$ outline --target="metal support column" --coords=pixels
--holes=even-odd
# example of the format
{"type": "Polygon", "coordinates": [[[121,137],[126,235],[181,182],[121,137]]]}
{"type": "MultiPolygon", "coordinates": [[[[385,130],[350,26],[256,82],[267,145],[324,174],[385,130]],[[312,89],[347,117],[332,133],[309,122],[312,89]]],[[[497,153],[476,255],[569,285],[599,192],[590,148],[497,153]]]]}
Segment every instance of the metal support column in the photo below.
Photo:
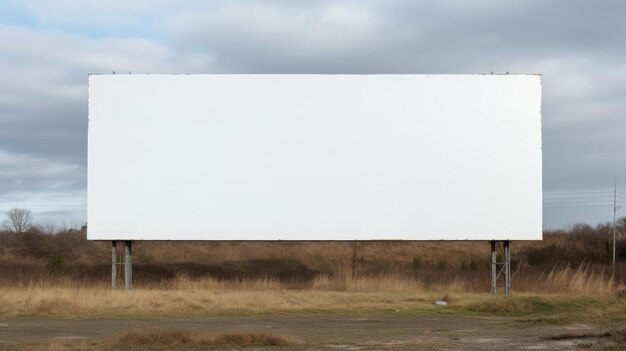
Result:
{"type": "Polygon", "coordinates": [[[491,294],[497,294],[498,280],[503,273],[504,277],[503,288],[505,295],[510,295],[511,291],[511,269],[510,246],[510,241],[502,241],[502,245],[497,241],[490,241],[491,265],[491,294]],[[497,251],[497,247],[502,255],[502,261],[498,263],[497,251]]]}
{"type": "Polygon", "coordinates": [[[117,241],[112,241],[112,278],[111,282],[112,286],[112,289],[116,289],[117,287],[117,241]]]}
{"type": "Polygon", "coordinates": [[[124,265],[125,271],[124,275],[125,279],[125,289],[131,289],[132,287],[132,254],[131,241],[125,241],[125,247],[124,245],[125,251],[124,249],[125,253],[124,265]]]}
{"type": "Polygon", "coordinates": [[[491,294],[497,294],[497,258],[496,245],[496,241],[492,241],[490,242],[491,250],[491,294]]]}
{"type": "Polygon", "coordinates": [[[510,258],[510,241],[506,240],[508,241],[504,241],[504,259],[505,281],[505,295],[510,295],[511,291],[511,279],[510,258]]]}

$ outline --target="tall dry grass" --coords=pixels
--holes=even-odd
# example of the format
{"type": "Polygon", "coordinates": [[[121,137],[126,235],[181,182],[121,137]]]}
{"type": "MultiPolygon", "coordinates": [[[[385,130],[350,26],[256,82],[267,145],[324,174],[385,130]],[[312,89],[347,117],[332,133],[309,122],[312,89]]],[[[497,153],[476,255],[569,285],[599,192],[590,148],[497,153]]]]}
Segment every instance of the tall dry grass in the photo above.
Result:
{"type": "Polygon", "coordinates": [[[528,289],[534,292],[549,293],[555,293],[578,294],[594,296],[604,296],[611,295],[624,290],[624,284],[615,282],[614,275],[605,273],[605,268],[598,269],[594,268],[589,264],[581,263],[578,268],[574,269],[569,267],[561,268],[554,267],[548,272],[541,275],[528,289]]]}
{"type": "MultiPolygon", "coordinates": [[[[241,291],[304,290],[346,292],[380,292],[391,293],[395,292],[426,293],[442,292],[459,293],[471,292],[476,293],[484,292],[486,288],[482,283],[488,284],[488,277],[480,280],[472,280],[457,274],[436,282],[425,283],[419,276],[406,276],[389,274],[377,275],[360,275],[338,274],[332,275],[320,274],[305,282],[282,281],[272,277],[223,279],[211,277],[192,277],[183,273],[173,278],[164,280],[135,283],[134,288],[155,291],[241,291]]],[[[546,270],[532,274],[513,274],[514,291],[522,293],[563,294],[598,296],[610,296],[626,292],[626,285],[615,280],[614,276],[602,268],[597,268],[588,263],[584,263],[575,268],[555,266],[546,270]]],[[[61,276],[48,276],[27,280],[21,280],[13,284],[6,283],[0,286],[0,291],[31,291],[61,289],[84,290],[99,289],[110,290],[110,281],[96,282],[61,276]]],[[[484,275],[489,272],[479,272],[484,275]]]]}
{"type": "MultiPolygon", "coordinates": [[[[278,291],[290,289],[310,290],[314,292],[413,293],[483,293],[489,291],[489,244],[484,242],[358,242],[356,254],[353,242],[135,242],[134,247],[134,287],[151,291],[278,291]]],[[[626,283],[626,239],[618,244],[618,264],[614,272],[611,266],[610,230],[604,224],[596,227],[577,225],[568,230],[545,232],[543,242],[512,242],[513,291],[517,293],[592,295],[611,296],[623,291],[626,283]]],[[[19,235],[0,232],[0,291],[72,290],[108,289],[110,284],[110,243],[87,241],[83,233],[65,230],[54,235],[37,231],[19,235]]]]}
{"type": "Polygon", "coordinates": [[[585,296],[613,296],[619,294],[623,294],[626,288],[624,283],[616,281],[613,274],[607,272],[605,268],[601,267],[593,267],[589,264],[582,263],[576,268],[555,266],[548,270],[542,272],[536,276],[527,275],[520,275],[513,278],[515,282],[514,286],[516,291],[522,292],[548,294],[565,294],[585,296]]]}
{"type": "MultiPolygon", "coordinates": [[[[350,278],[339,281],[329,276],[321,276],[313,280],[308,287],[294,289],[279,281],[270,279],[226,281],[209,278],[194,278],[182,277],[163,284],[147,287],[139,286],[130,291],[112,290],[105,284],[86,286],[67,280],[59,283],[49,282],[34,282],[26,287],[0,287],[0,318],[31,317],[68,317],[73,318],[165,316],[200,316],[222,314],[238,314],[323,312],[342,313],[346,312],[411,311],[436,312],[435,300],[446,299],[463,311],[472,311],[471,306],[479,306],[474,310],[489,313],[522,313],[541,309],[542,305],[557,306],[548,312],[555,313],[558,306],[564,307],[566,313],[569,306],[567,302],[559,305],[559,301],[574,301],[570,304],[590,304],[594,312],[600,311],[603,318],[623,318],[626,299],[618,297],[617,291],[624,288],[584,268],[549,271],[536,282],[531,289],[515,290],[513,299],[495,299],[487,294],[467,293],[464,280],[456,280],[427,288],[420,284],[418,280],[399,277],[366,277],[350,278]],[[524,301],[525,296],[540,296],[539,300],[524,301]]],[[[586,309],[579,309],[575,313],[585,313],[586,309]]]]}
{"type": "MultiPolygon", "coordinates": [[[[211,277],[192,277],[183,273],[173,278],[159,281],[136,282],[134,288],[157,291],[245,291],[249,292],[260,291],[274,291],[292,289],[343,292],[379,292],[390,293],[397,292],[420,293],[474,293],[487,292],[489,285],[488,277],[473,280],[461,275],[455,275],[438,281],[426,283],[417,277],[388,274],[380,275],[359,275],[355,277],[345,274],[328,275],[320,274],[305,282],[295,282],[284,281],[271,277],[222,279],[211,277]]],[[[513,291],[517,293],[566,294],[577,296],[613,296],[626,293],[626,285],[615,280],[614,276],[602,268],[593,267],[589,264],[581,264],[576,268],[556,266],[533,274],[513,274],[513,291]]],[[[62,276],[44,276],[31,279],[22,279],[10,284],[5,281],[0,287],[0,291],[42,291],[60,289],[77,290],[110,289],[110,281],[101,281],[83,280],[62,276]]],[[[490,272],[479,272],[486,275],[490,272]]]]}

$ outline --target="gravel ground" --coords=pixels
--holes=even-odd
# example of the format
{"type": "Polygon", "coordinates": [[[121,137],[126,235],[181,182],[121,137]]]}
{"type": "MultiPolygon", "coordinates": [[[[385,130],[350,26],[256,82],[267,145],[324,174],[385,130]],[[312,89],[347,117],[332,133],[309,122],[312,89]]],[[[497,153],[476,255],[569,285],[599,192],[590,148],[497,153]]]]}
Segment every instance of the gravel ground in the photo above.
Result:
{"type": "Polygon", "coordinates": [[[306,350],[379,350],[383,349],[406,350],[552,350],[592,350],[619,349],[609,338],[601,335],[606,331],[602,325],[585,323],[561,325],[538,324],[511,318],[485,318],[481,317],[381,315],[361,316],[291,316],[239,317],[234,316],[210,318],[170,319],[38,319],[0,320],[0,350],[18,350],[30,348],[41,348],[60,340],[75,342],[97,342],[134,330],[158,329],[216,333],[235,331],[257,331],[289,336],[304,341],[303,345],[295,348],[306,350]]]}

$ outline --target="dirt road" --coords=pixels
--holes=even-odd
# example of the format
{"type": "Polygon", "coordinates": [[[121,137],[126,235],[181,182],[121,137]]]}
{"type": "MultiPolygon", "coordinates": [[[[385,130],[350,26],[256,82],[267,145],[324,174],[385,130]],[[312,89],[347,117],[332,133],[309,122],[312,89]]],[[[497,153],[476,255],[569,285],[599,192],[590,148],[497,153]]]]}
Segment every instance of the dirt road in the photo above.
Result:
{"type": "Polygon", "coordinates": [[[315,316],[227,317],[183,319],[103,319],[71,320],[42,319],[26,320],[0,320],[0,350],[18,350],[37,345],[46,345],[52,341],[66,339],[70,340],[93,341],[103,340],[133,330],[158,329],[172,330],[177,329],[191,331],[217,333],[242,330],[268,332],[300,339],[305,343],[297,349],[312,350],[372,350],[391,349],[406,350],[413,349],[436,350],[574,350],[582,348],[597,350],[605,349],[612,345],[611,338],[600,335],[606,331],[601,325],[586,324],[553,325],[537,324],[510,318],[485,318],[479,317],[382,315],[354,316],[315,316]]]}

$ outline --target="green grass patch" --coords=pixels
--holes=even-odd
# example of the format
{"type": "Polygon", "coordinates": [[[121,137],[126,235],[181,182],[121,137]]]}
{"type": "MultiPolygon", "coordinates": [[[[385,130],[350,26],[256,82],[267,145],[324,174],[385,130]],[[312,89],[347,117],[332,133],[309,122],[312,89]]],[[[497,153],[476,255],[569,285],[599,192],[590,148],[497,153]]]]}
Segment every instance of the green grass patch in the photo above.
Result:
{"type": "Polygon", "coordinates": [[[626,319],[625,311],[626,305],[620,300],[613,298],[574,297],[558,296],[512,296],[510,297],[495,297],[478,302],[468,304],[462,308],[470,314],[490,316],[517,317],[533,317],[526,320],[541,323],[557,323],[570,321],[574,319],[579,320],[622,320],[626,319]]]}

